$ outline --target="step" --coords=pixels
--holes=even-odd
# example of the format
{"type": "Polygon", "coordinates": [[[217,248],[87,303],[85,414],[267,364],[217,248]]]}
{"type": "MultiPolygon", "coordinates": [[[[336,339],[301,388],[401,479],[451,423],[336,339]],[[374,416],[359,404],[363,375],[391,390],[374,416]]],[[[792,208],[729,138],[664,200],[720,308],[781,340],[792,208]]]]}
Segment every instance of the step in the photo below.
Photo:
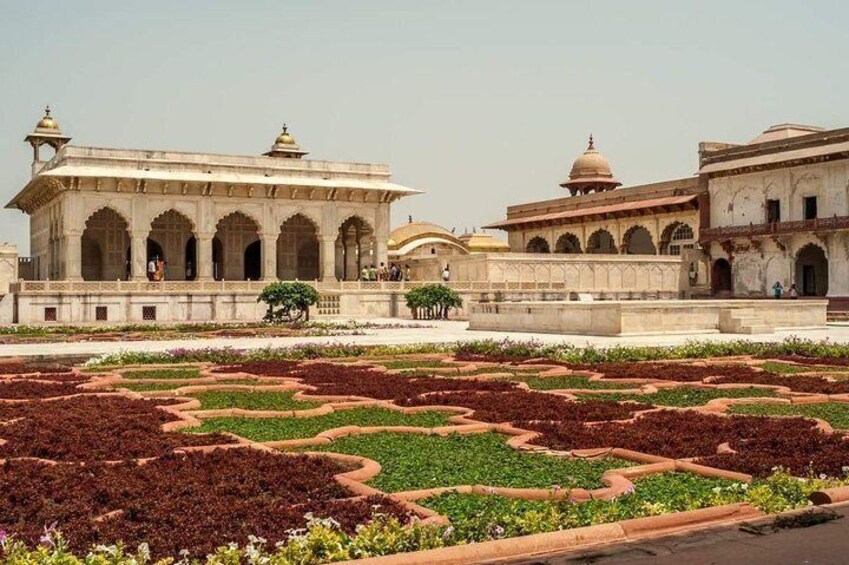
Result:
{"type": "Polygon", "coordinates": [[[753,334],[775,334],[775,328],[767,324],[759,323],[760,324],[744,325],[740,327],[736,333],[752,335],[753,334]]]}

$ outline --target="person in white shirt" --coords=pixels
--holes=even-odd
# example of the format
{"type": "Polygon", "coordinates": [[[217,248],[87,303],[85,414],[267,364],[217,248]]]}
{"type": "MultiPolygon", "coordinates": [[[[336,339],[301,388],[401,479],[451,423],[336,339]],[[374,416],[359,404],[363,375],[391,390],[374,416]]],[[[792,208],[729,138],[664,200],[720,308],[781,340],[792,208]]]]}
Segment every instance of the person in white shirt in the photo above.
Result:
{"type": "Polygon", "coordinates": [[[148,263],[147,268],[147,274],[149,281],[153,281],[155,278],[157,270],[157,258],[153,257],[148,263]]]}
{"type": "Polygon", "coordinates": [[[450,279],[450,268],[448,264],[446,264],[445,268],[442,273],[442,278],[443,282],[448,282],[450,279]]]}

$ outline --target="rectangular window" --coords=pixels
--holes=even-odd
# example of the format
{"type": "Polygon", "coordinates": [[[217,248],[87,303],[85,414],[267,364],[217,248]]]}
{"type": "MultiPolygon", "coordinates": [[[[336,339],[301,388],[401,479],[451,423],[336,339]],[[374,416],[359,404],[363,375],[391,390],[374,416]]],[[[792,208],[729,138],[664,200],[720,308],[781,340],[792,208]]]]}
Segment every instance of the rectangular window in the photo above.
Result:
{"type": "Polygon", "coordinates": [[[767,223],[776,223],[781,221],[780,206],[780,200],[774,199],[767,199],[767,223]]]}
{"type": "Polygon", "coordinates": [[[108,317],[107,316],[107,306],[95,306],[95,317],[96,321],[107,321],[108,317]]]}
{"type": "Polygon", "coordinates": [[[44,307],[44,322],[53,322],[57,321],[57,307],[44,307]]]}
{"type": "Polygon", "coordinates": [[[156,306],[142,306],[142,317],[144,321],[156,321],[156,306]]]}
{"type": "Polygon", "coordinates": [[[817,211],[817,196],[813,196],[809,197],[804,197],[804,220],[812,220],[818,218],[817,211]]]}

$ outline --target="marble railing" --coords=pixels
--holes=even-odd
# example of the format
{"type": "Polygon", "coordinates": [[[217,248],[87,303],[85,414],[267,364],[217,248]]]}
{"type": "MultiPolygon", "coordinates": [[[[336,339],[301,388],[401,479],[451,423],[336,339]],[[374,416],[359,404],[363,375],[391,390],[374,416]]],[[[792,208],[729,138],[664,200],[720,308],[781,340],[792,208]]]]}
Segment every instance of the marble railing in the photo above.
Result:
{"type": "MultiPolygon", "coordinates": [[[[258,293],[269,283],[265,281],[164,281],[160,282],[138,281],[22,281],[11,283],[11,292],[64,294],[69,293],[77,294],[118,292],[123,293],[142,293],[223,292],[258,293]]],[[[303,281],[320,291],[359,292],[380,291],[401,292],[428,284],[442,283],[438,281],[335,281],[328,282],[303,281]]],[[[487,292],[510,291],[555,291],[576,290],[563,282],[512,282],[459,281],[443,283],[458,291],[487,292]]]]}

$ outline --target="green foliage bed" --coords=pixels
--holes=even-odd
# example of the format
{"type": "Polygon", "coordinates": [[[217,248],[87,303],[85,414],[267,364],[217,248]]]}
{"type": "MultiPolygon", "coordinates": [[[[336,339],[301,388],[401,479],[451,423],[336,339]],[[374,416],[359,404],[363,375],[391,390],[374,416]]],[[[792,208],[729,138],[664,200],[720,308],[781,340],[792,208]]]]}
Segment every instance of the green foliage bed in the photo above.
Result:
{"type": "Polygon", "coordinates": [[[230,432],[255,441],[269,441],[308,438],[313,437],[323,431],[348,425],[365,426],[401,426],[434,427],[448,425],[448,414],[430,411],[409,415],[382,408],[355,408],[355,409],[336,412],[325,415],[307,418],[214,418],[205,420],[200,428],[192,428],[191,432],[230,432]]]}
{"type": "Polygon", "coordinates": [[[627,461],[611,458],[583,460],[517,452],[506,444],[508,437],[494,433],[463,435],[454,434],[446,437],[390,433],[344,437],[329,445],[311,449],[364,456],[379,462],[383,471],[368,484],[386,492],[394,492],[446,486],[483,484],[493,486],[550,488],[556,484],[565,489],[569,486],[587,488],[601,488],[600,477],[605,470],[630,466],[627,461]]]}
{"type": "Polygon", "coordinates": [[[515,376],[505,380],[526,382],[531,389],[536,390],[580,389],[589,390],[605,390],[609,389],[614,390],[621,389],[638,388],[640,385],[634,384],[617,383],[608,381],[595,381],[583,376],[559,376],[545,377],[533,375],[531,376],[515,376]]]}
{"type": "Polygon", "coordinates": [[[655,393],[640,395],[617,393],[577,394],[578,398],[582,400],[601,400],[624,401],[630,400],[648,403],[658,406],[685,407],[691,407],[705,405],[708,401],[718,398],[741,398],[764,397],[776,397],[776,392],[771,389],[751,387],[741,388],[713,389],[707,389],[688,387],[678,387],[669,389],[662,389],[655,393]]]}
{"type": "Polygon", "coordinates": [[[152,380],[159,379],[191,379],[200,377],[199,368],[191,367],[184,368],[175,368],[145,369],[128,371],[123,374],[124,379],[139,380],[143,380],[148,379],[152,380]]]}
{"type": "Polygon", "coordinates": [[[320,406],[321,402],[295,400],[293,397],[298,391],[212,390],[199,393],[194,393],[190,396],[198,399],[201,403],[201,409],[206,410],[216,409],[239,408],[247,410],[304,410],[320,406]]]}

